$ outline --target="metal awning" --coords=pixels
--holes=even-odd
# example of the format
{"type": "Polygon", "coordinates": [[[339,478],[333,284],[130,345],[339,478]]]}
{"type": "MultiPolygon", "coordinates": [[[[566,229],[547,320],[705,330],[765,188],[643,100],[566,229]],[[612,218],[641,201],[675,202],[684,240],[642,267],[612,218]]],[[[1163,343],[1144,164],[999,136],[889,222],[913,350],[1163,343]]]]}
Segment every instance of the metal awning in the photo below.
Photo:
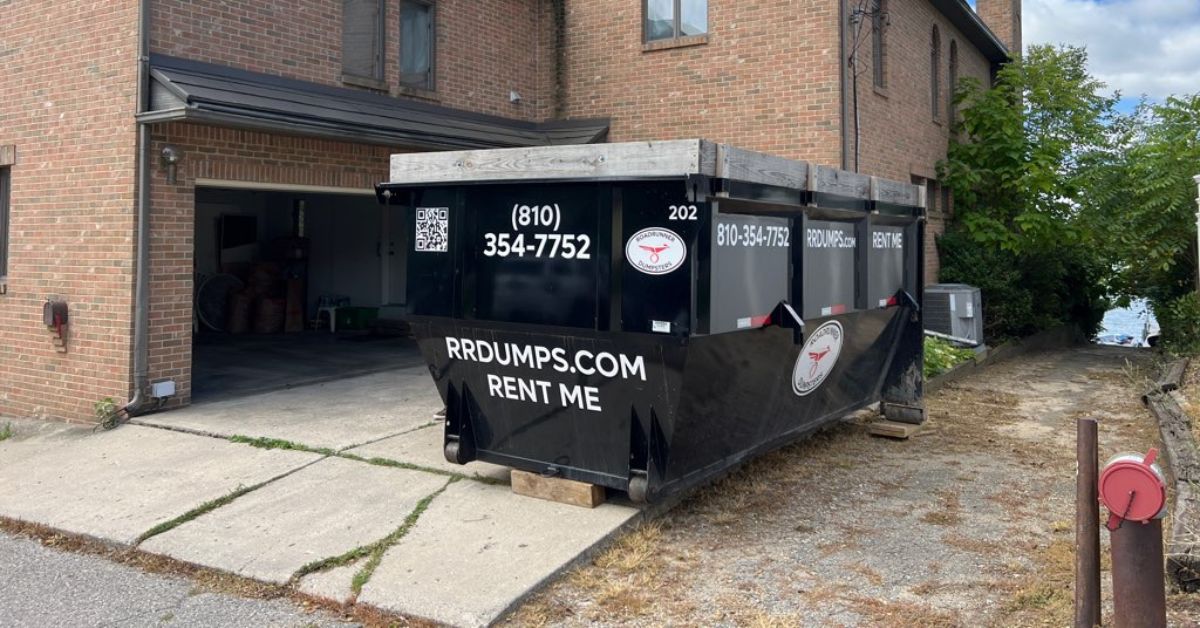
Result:
{"type": "Polygon", "coordinates": [[[494,148],[596,143],[607,138],[608,120],[551,121],[540,123],[491,116],[374,93],[313,83],[161,55],[151,55],[150,111],[138,115],[139,122],[187,121],[292,134],[311,135],[385,145],[435,149],[494,148]]]}

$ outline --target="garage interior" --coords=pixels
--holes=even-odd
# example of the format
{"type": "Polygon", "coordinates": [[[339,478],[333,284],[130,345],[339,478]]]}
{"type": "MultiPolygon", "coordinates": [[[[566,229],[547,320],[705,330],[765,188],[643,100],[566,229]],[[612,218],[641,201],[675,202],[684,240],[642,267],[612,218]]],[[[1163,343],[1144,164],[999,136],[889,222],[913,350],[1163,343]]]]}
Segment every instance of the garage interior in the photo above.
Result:
{"type": "Polygon", "coordinates": [[[193,356],[192,402],[201,403],[422,364],[406,326],[396,316],[405,302],[405,226],[396,207],[381,206],[368,190],[360,194],[197,186],[195,198],[193,356]]]}

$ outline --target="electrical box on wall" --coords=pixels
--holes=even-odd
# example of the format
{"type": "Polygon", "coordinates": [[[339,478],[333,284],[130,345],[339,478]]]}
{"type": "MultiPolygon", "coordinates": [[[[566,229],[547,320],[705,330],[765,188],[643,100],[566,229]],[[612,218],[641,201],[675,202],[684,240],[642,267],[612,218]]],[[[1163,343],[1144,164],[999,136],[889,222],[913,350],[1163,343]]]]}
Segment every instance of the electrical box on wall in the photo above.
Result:
{"type": "Polygon", "coordinates": [[[166,380],[162,381],[151,383],[151,398],[161,399],[176,395],[176,383],[172,380],[166,380]]]}
{"type": "Polygon", "coordinates": [[[43,322],[53,334],[53,339],[57,352],[66,353],[66,346],[68,323],[68,306],[66,302],[60,299],[50,298],[43,305],[43,322]]]}

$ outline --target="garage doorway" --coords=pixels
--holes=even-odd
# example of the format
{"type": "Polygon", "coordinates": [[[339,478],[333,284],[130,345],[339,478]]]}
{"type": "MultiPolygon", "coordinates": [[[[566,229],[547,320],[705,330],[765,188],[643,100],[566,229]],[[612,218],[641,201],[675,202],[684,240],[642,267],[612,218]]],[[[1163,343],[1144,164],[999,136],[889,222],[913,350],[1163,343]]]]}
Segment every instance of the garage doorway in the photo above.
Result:
{"type": "Polygon", "coordinates": [[[405,325],[397,318],[406,301],[406,224],[398,218],[399,208],[380,205],[371,192],[300,188],[252,189],[215,185],[198,185],[195,192],[194,287],[192,402],[201,403],[417,365],[422,362],[405,325]]]}

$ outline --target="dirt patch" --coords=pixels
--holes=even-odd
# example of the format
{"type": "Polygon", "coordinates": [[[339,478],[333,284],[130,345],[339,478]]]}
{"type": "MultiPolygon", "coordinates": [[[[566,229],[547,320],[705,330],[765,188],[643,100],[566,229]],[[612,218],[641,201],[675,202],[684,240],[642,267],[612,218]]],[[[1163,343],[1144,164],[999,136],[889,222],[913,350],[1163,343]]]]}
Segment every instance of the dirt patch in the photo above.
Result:
{"type": "MultiPolygon", "coordinates": [[[[668,514],[624,538],[599,557],[538,594],[506,621],[510,625],[699,625],[722,626],[867,625],[890,626],[1065,625],[1071,622],[1073,574],[1074,440],[1076,417],[1093,416],[1101,420],[1101,459],[1119,452],[1142,451],[1158,442],[1153,417],[1140,405],[1141,373],[1153,370],[1148,353],[1115,348],[1088,347],[1031,355],[991,367],[928,398],[929,430],[905,442],[871,438],[862,423],[842,423],[805,441],[757,459],[716,484],[700,490],[668,514]]],[[[1172,616],[1179,621],[1197,605],[1193,598],[1172,597],[1172,616]]]]}

